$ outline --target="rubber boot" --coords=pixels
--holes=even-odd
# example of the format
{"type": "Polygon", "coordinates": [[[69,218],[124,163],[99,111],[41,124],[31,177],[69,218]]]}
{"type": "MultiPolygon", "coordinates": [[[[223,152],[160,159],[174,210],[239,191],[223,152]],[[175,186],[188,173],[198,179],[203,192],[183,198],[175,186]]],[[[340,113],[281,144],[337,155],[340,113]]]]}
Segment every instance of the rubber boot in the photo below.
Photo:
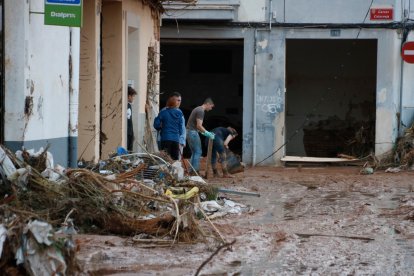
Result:
{"type": "Polygon", "coordinates": [[[222,164],[223,178],[232,178],[233,176],[229,174],[227,167],[227,162],[225,161],[223,161],[222,164]]]}
{"type": "Polygon", "coordinates": [[[219,176],[217,168],[213,168],[213,177],[219,177],[219,176]]]}

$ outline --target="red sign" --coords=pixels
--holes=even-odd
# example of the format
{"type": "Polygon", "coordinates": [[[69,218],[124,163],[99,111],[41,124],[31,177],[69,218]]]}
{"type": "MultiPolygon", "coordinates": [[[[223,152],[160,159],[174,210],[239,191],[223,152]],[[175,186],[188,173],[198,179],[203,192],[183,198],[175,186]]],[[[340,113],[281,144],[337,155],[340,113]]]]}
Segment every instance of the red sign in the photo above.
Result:
{"type": "Polygon", "coordinates": [[[403,60],[408,63],[414,63],[414,41],[409,41],[411,42],[406,42],[404,43],[401,51],[401,55],[403,60]]]}
{"type": "Polygon", "coordinates": [[[393,8],[371,8],[370,11],[370,20],[393,20],[393,8]]]}

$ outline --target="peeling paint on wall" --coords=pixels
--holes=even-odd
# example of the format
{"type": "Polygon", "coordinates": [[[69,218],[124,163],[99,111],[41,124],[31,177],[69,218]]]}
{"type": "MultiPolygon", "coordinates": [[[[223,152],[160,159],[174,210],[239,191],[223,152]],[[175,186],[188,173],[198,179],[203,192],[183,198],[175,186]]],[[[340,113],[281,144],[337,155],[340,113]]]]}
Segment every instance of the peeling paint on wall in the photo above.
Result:
{"type": "Polygon", "coordinates": [[[252,145],[253,143],[253,137],[252,133],[246,133],[243,137],[243,142],[246,146],[246,144],[248,145],[252,145]]]}
{"type": "Polygon", "coordinates": [[[259,47],[263,48],[261,49],[266,49],[268,45],[268,40],[266,39],[262,41],[260,41],[257,43],[259,47]]]}
{"type": "Polygon", "coordinates": [[[30,94],[32,95],[34,92],[34,83],[32,79],[30,82],[30,94]]]}
{"type": "Polygon", "coordinates": [[[31,96],[26,96],[25,100],[24,113],[26,118],[30,117],[33,113],[33,97],[31,96]]]}
{"type": "Polygon", "coordinates": [[[385,103],[387,99],[387,90],[388,89],[384,88],[383,89],[382,88],[378,94],[378,103],[385,103]]]}
{"type": "Polygon", "coordinates": [[[38,116],[40,120],[43,120],[43,98],[41,95],[38,100],[37,106],[37,110],[38,116]]]}

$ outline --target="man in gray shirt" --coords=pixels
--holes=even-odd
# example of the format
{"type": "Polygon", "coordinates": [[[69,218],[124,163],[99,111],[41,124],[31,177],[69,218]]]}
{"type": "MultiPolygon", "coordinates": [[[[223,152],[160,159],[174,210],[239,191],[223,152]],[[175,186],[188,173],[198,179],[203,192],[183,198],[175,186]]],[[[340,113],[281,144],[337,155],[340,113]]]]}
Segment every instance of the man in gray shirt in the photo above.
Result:
{"type": "Polygon", "coordinates": [[[201,140],[199,135],[199,131],[203,135],[210,139],[214,139],[214,134],[206,130],[203,126],[204,115],[206,111],[210,111],[215,106],[211,98],[207,98],[202,105],[197,107],[193,109],[189,117],[186,128],[187,130],[187,143],[191,150],[192,154],[190,160],[191,165],[197,174],[199,174],[199,168],[200,158],[202,154],[201,140]]]}

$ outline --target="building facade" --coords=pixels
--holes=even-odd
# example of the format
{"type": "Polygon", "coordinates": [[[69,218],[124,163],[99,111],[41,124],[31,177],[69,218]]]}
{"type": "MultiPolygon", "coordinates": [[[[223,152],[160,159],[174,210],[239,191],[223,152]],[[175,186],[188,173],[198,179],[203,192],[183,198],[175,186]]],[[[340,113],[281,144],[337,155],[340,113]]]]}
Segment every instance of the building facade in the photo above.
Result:
{"type": "Polygon", "coordinates": [[[159,61],[158,56],[152,53],[159,53],[159,34],[161,6],[157,0],[83,0],[83,24],[82,28],[62,26],[45,25],[44,18],[45,0],[16,1],[12,0],[4,0],[0,2],[2,10],[2,61],[3,66],[2,77],[1,142],[14,151],[23,147],[29,149],[49,146],[56,163],[66,166],[76,166],[78,160],[93,161],[104,159],[119,146],[126,146],[126,124],[127,90],[128,85],[133,86],[138,93],[133,108],[133,120],[137,145],[144,142],[145,116],[145,107],[148,89],[156,90],[158,82],[148,82],[148,68],[152,68],[152,78],[157,79],[159,61]]]}
{"type": "Polygon", "coordinates": [[[235,150],[241,154],[243,161],[249,164],[280,164],[285,156],[335,157],[341,153],[361,157],[373,153],[378,156],[391,150],[398,136],[411,126],[414,115],[414,65],[403,60],[401,50],[403,43],[413,40],[414,1],[370,0],[330,1],[316,0],[311,2],[303,0],[200,0],[195,4],[171,3],[165,6],[161,30],[161,73],[160,92],[179,91],[183,94],[182,108],[184,112],[199,104],[208,95],[216,101],[216,108],[206,116],[206,124],[210,127],[229,125],[235,126],[242,135],[235,150]]]}

